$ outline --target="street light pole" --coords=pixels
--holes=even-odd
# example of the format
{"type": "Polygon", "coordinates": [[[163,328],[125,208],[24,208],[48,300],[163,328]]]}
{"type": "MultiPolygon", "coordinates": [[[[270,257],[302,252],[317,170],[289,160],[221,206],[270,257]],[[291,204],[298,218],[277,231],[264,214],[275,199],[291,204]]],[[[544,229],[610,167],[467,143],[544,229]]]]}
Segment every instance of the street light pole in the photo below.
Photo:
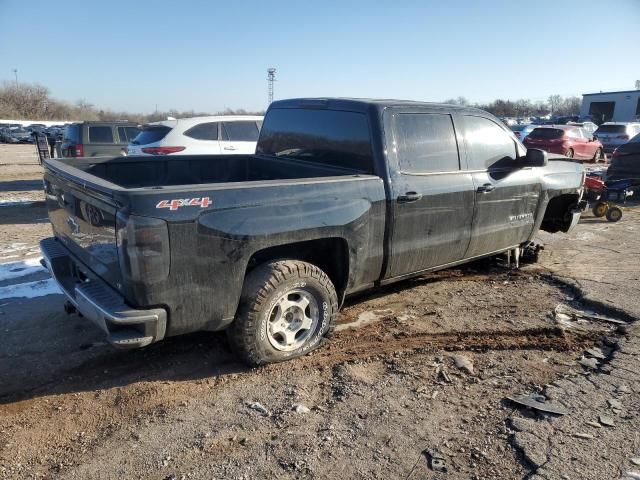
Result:
{"type": "Polygon", "coordinates": [[[15,79],[16,87],[18,87],[18,70],[14,68],[13,70],[14,76],[15,74],[15,79]]]}

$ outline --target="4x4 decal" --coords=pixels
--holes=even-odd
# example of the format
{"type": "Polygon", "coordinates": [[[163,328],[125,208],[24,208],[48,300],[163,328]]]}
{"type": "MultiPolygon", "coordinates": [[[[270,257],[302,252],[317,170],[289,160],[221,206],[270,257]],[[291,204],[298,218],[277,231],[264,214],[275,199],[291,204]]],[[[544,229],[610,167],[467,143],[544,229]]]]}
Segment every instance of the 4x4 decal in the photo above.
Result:
{"type": "Polygon", "coordinates": [[[211,205],[212,203],[209,197],[197,197],[195,198],[163,200],[161,200],[156,206],[157,209],[166,208],[171,209],[169,210],[174,211],[181,207],[192,206],[197,206],[201,208],[205,208],[211,205]]]}

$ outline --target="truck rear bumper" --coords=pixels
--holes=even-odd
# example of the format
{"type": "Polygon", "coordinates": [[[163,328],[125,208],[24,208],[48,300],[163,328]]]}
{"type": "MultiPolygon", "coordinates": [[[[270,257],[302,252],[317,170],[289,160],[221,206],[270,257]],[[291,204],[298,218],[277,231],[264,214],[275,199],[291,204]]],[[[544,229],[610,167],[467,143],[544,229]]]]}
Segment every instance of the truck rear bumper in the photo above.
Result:
{"type": "Polygon", "coordinates": [[[126,304],[124,298],[93,273],[74,257],[64,245],[54,237],[41,240],[40,245],[43,256],[43,263],[72,305],[84,316],[101,328],[107,335],[108,341],[116,347],[125,348],[133,348],[142,347],[160,340],[166,335],[167,312],[164,308],[136,309],[126,304]]]}

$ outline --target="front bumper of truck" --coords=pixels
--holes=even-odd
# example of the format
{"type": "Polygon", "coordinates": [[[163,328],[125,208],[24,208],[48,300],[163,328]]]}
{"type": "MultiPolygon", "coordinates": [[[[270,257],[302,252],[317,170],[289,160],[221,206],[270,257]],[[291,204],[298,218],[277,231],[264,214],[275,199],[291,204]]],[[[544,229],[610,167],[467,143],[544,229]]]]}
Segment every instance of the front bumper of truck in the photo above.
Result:
{"type": "Polygon", "coordinates": [[[587,200],[580,200],[576,206],[576,207],[571,210],[569,214],[570,216],[570,220],[568,228],[564,231],[568,233],[573,230],[577,225],[580,219],[582,213],[587,210],[588,206],[587,200]]]}
{"type": "Polygon", "coordinates": [[[54,236],[41,241],[40,246],[43,257],[42,263],[50,272],[71,305],[69,311],[75,310],[101,328],[107,335],[108,342],[119,348],[134,348],[143,347],[164,338],[167,324],[167,311],[163,308],[138,309],[127,305],[123,297],[93,273],[84,265],[59,241],[54,236]]]}

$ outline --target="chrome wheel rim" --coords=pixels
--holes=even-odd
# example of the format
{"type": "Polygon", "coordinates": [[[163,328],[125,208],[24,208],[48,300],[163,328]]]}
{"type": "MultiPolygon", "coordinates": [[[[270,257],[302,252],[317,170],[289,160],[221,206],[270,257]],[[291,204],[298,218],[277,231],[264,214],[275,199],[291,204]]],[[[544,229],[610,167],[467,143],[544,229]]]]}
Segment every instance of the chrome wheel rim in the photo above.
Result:
{"type": "Polygon", "coordinates": [[[294,289],[283,294],[275,303],[271,309],[266,327],[268,340],[275,349],[282,351],[293,351],[303,346],[316,329],[319,318],[319,310],[317,300],[306,290],[294,289]]]}

